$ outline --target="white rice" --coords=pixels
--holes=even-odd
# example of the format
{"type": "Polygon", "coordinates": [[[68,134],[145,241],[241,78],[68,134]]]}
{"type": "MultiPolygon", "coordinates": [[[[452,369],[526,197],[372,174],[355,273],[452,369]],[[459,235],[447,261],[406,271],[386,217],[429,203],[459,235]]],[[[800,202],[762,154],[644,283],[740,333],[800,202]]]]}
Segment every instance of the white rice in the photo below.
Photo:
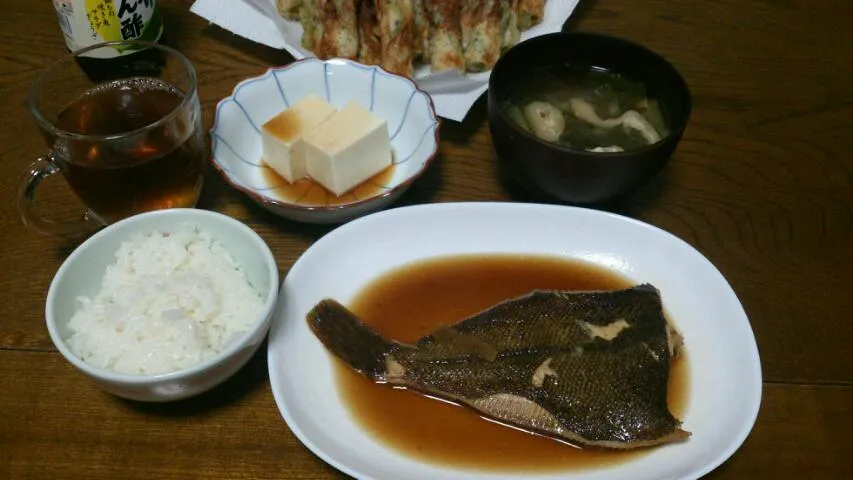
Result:
{"type": "Polygon", "coordinates": [[[156,231],[146,235],[141,234],[122,243],[115,255],[115,262],[107,267],[98,292],[93,298],[79,297],[80,308],[69,321],[69,328],[73,333],[68,339],[69,346],[76,355],[90,365],[126,374],[160,374],[185,369],[217,354],[258,320],[264,303],[261,294],[252,287],[229,253],[205,231],[195,226],[185,225],[168,232],[156,231]]]}

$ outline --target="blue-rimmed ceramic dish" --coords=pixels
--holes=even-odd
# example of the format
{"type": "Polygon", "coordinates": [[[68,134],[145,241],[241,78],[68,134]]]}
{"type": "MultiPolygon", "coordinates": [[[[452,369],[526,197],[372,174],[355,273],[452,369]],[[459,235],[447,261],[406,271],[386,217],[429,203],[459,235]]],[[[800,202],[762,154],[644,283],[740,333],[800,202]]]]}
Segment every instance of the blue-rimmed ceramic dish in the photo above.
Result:
{"type": "Polygon", "coordinates": [[[388,206],[401,196],[414,180],[423,173],[437,154],[440,124],[430,97],[410,80],[376,67],[341,59],[323,60],[309,58],[271,69],[262,75],[242,81],[235,88],[232,94],[219,102],[211,135],[213,165],[228,183],[277,215],[297,221],[313,223],[342,223],[388,206]],[[307,180],[290,184],[279,178],[263,163],[260,127],[269,119],[310,94],[318,95],[339,108],[351,101],[357,101],[387,122],[393,155],[393,167],[339,198],[307,180]]]}

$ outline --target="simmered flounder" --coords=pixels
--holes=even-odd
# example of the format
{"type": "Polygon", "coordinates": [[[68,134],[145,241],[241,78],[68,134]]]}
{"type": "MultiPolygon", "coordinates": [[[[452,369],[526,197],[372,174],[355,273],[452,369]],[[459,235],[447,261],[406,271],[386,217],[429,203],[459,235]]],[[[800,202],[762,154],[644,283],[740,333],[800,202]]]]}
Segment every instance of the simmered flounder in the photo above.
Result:
{"type": "Polygon", "coordinates": [[[473,408],[481,414],[523,429],[581,445],[620,449],[650,446],[689,437],[667,407],[667,391],[671,356],[677,354],[681,338],[669,327],[663,314],[659,291],[649,284],[608,292],[582,292],[538,291],[497,305],[452,326],[441,328],[410,346],[383,338],[360,321],[353,313],[334,300],[322,300],[307,316],[310,327],[328,349],[360,373],[377,382],[402,386],[473,408]]]}

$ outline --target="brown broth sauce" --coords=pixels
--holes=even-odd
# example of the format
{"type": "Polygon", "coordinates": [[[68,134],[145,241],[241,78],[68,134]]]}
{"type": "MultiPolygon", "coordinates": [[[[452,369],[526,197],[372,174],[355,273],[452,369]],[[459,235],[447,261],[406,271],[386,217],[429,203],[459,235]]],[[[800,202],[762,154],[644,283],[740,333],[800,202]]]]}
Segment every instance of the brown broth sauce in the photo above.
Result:
{"type": "MultiPolygon", "coordinates": [[[[581,449],[544,437],[531,434],[484,420],[472,410],[426,397],[410,391],[376,384],[355,373],[339,361],[335,361],[337,384],[349,410],[359,424],[386,444],[412,457],[457,468],[510,471],[533,471],[576,470],[609,466],[643,455],[643,450],[624,452],[581,449]]],[[[539,289],[591,290],[626,288],[634,283],[616,273],[588,263],[544,256],[494,255],[470,255],[435,259],[411,264],[377,278],[360,292],[350,306],[366,322],[383,335],[403,342],[413,342],[441,324],[451,324],[501,301],[539,289]]],[[[689,395],[688,361],[683,356],[672,364],[669,395],[670,408],[678,418],[683,418],[689,395]]]]}
{"type": "Polygon", "coordinates": [[[273,169],[266,166],[261,170],[265,185],[272,188],[268,193],[279,200],[304,206],[335,206],[348,204],[372,197],[388,191],[395,172],[396,165],[392,165],[338,197],[318,183],[307,177],[303,178],[291,183],[276,173],[273,169]]]}

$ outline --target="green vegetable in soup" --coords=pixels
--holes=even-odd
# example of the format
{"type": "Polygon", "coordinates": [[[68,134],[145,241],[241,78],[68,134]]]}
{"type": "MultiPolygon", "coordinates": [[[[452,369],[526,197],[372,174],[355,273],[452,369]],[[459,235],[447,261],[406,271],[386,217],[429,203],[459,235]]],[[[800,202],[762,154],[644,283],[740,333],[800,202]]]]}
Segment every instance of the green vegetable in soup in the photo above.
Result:
{"type": "Polygon", "coordinates": [[[582,70],[562,68],[533,72],[531,80],[509,96],[504,107],[510,119],[521,127],[542,139],[567,148],[592,151],[614,152],[639,148],[656,142],[668,134],[665,117],[657,100],[648,98],[645,86],[622,75],[595,69],[582,70]],[[560,129],[546,128],[534,113],[546,114],[550,125],[555,125],[554,120],[560,120],[560,129]],[[562,120],[556,117],[558,112],[562,114],[562,120]]]}
{"type": "Polygon", "coordinates": [[[528,125],[523,113],[520,107],[516,105],[508,105],[506,109],[507,114],[512,121],[517,125],[523,129],[529,132],[531,131],[530,126],[528,125]]]}

